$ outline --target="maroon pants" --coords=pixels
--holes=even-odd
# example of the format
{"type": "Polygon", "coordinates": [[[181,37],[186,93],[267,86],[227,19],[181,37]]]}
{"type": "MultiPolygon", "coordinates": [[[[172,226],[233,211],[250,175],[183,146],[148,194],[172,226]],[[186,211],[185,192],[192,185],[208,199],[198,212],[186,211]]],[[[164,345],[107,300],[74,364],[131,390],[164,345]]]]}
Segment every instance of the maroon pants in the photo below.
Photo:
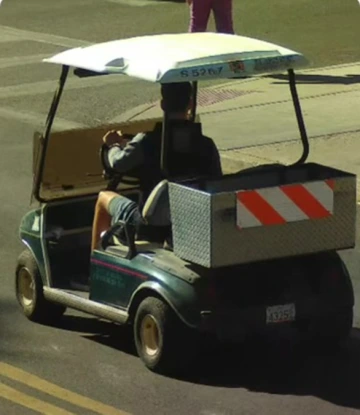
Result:
{"type": "Polygon", "coordinates": [[[232,0],[193,0],[190,9],[191,16],[190,23],[189,32],[205,32],[206,30],[211,11],[213,11],[217,32],[224,33],[234,34],[232,15],[232,0]]]}

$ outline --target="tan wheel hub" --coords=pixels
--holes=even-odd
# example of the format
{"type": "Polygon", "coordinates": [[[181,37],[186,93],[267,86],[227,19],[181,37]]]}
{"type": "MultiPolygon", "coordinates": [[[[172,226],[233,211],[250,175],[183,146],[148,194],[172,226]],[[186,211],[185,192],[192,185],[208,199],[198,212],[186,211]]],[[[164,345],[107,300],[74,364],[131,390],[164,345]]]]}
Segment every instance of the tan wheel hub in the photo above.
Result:
{"type": "Polygon", "coordinates": [[[140,334],[141,340],[145,353],[150,356],[155,356],[159,351],[159,329],[156,321],[152,315],[146,315],[142,321],[141,325],[140,334]]]}
{"type": "Polygon", "coordinates": [[[18,290],[19,298],[23,305],[27,307],[32,305],[32,304],[34,300],[34,283],[33,278],[30,273],[26,268],[21,268],[19,272],[18,281],[18,290]]]}

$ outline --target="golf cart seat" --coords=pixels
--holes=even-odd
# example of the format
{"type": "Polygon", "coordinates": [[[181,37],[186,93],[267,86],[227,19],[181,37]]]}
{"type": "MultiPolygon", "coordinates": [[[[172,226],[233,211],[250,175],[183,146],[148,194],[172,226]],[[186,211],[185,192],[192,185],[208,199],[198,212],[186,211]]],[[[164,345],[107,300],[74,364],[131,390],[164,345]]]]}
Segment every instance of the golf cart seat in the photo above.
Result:
{"type": "MultiPolygon", "coordinates": [[[[140,241],[135,241],[135,247],[137,253],[148,253],[153,252],[164,247],[162,243],[139,240],[140,241]]],[[[124,257],[128,257],[127,256],[129,252],[129,247],[121,242],[118,238],[114,237],[114,241],[115,245],[108,246],[106,249],[106,252],[110,253],[124,257]]]]}
{"type": "MultiPolygon", "coordinates": [[[[168,180],[162,180],[153,190],[146,201],[142,211],[142,215],[147,225],[160,228],[165,229],[171,226],[170,215],[170,209],[168,191],[168,180]]],[[[133,240],[136,251],[142,253],[152,251],[165,247],[163,242],[153,242],[145,240],[133,240]]],[[[112,237],[114,245],[106,247],[107,252],[124,256],[129,252],[130,241],[128,245],[123,244],[116,236],[112,237]]]]}
{"type": "Polygon", "coordinates": [[[164,179],[154,188],[147,199],[142,211],[142,215],[145,221],[149,225],[163,227],[171,225],[170,210],[169,198],[168,187],[168,180],[164,179]]]}

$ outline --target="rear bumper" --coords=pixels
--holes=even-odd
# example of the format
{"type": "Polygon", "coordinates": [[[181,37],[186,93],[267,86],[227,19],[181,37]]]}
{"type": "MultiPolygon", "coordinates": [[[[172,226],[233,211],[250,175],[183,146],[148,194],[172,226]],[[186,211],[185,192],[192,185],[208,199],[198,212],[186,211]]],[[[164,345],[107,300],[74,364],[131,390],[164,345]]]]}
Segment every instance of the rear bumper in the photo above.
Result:
{"type": "Polygon", "coordinates": [[[201,311],[201,321],[200,330],[208,333],[215,334],[219,339],[228,340],[241,340],[248,335],[285,326],[296,327],[296,323],[302,321],[315,319],[332,315],[345,308],[350,308],[354,305],[348,301],[343,303],[326,300],[313,297],[305,301],[295,302],[295,319],[289,322],[273,323],[267,324],[266,319],[268,305],[249,307],[245,309],[235,308],[224,308],[205,311],[201,311]]]}

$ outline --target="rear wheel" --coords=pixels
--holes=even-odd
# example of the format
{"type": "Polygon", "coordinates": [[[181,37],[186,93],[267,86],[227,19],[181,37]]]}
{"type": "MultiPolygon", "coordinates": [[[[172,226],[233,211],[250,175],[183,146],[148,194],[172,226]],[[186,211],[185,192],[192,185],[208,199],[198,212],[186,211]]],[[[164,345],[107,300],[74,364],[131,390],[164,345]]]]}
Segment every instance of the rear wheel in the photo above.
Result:
{"type": "Polygon", "coordinates": [[[307,325],[306,331],[310,338],[309,340],[317,347],[321,347],[321,349],[327,349],[329,350],[343,346],[349,338],[353,323],[353,307],[346,307],[344,308],[325,316],[320,316],[312,319],[307,325]]]}
{"type": "Polygon", "coordinates": [[[336,348],[345,344],[350,335],[353,323],[353,315],[354,293],[350,276],[346,266],[337,252],[330,252],[316,257],[313,280],[316,294],[319,300],[319,309],[325,308],[329,311],[310,316],[307,320],[300,322],[299,327],[301,331],[306,333],[309,340],[315,346],[320,346],[322,351],[323,350],[336,348]]]}
{"type": "Polygon", "coordinates": [[[167,303],[159,298],[153,297],[148,297],[142,301],[136,313],[134,328],[134,333],[136,348],[139,356],[147,367],[151,370],[162,373],[177,372],[186,368],[196,353],[196,348],[195,333],[182,322],[167,303]]]}
{"type": "Polygon", "coordinates": [[[19,303],[25,315],[29,320],[42,323],[55,323],[64,313],[66,308],[63,306],[48,302],[44,297],[43,292],[43,285],[40,273],[35,259],[29,250],[24,250],[19,257],[17,263],[15,284],[16,296],[19,303]]]}

